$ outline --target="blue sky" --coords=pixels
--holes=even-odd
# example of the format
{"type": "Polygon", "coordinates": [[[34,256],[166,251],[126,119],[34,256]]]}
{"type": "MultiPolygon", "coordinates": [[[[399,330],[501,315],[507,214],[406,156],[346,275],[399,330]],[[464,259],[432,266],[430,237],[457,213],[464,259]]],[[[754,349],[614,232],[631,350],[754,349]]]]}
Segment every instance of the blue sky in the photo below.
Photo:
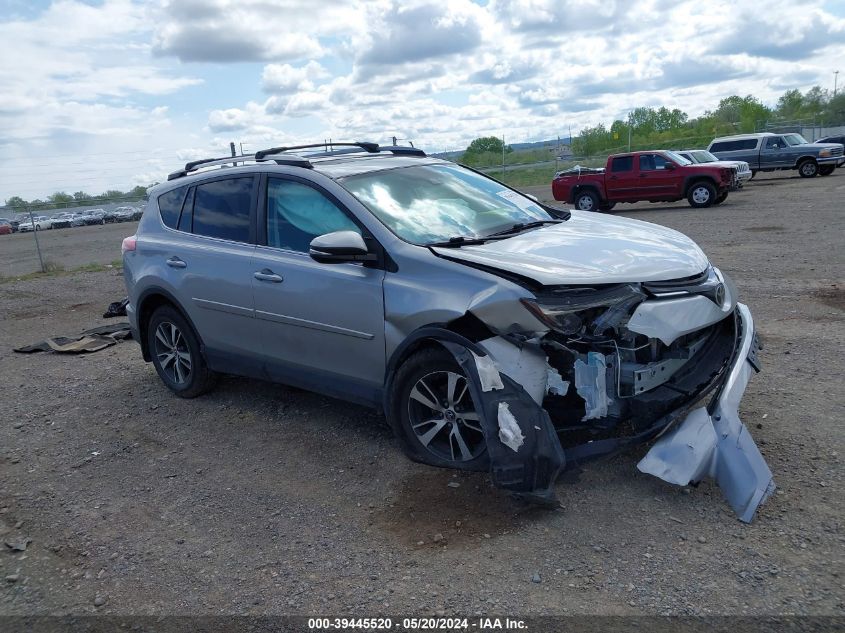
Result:
{"type": "Polygon", "coordinates": [[[512,142],[550,138],[615,118],[640,105],[678,107],[696,116],[730,94],[752,94],[771,104],[788,86],[805,90],[816,84],[832,89],[835,65],[845,67],[845,2],[828,0],[735,2],[731,0],[642,0],[637,2],[537,0],[332,0],[177,0],[24,1],[0,0],[0,86],[0,201],[16,194],[31,199],[58,191],[121,189],[158,180],[187,159],[226,154],[230,139],[250,150],[291,142],[310,142],[327,138],[384,141],[395,135],[431,151],[462,148],[476,136],[494,134],[512,142]]]}

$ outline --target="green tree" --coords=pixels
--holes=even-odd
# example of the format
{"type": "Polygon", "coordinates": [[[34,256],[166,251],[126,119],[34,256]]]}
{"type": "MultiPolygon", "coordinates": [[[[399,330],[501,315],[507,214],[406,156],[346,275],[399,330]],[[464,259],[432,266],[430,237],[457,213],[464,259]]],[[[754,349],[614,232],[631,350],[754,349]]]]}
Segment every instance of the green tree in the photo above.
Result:
{"type": "Polygon", "coordinates": [[[488,152],[495,152],[500,154],[504,151],[506,152],[510,151],[510,148],[504,146],[502,139],[494,136],[489,136],[485,137],[479,137],[472,141],[465,151],[465,157],[467,154],[476,155],[488,152]]]}
{"type": "Polygon", "coordinates": [[[5,206],[18,210],[24,208],[28,205],[27,201],[18,196],[13,196],[5,201],[5,206]]]}

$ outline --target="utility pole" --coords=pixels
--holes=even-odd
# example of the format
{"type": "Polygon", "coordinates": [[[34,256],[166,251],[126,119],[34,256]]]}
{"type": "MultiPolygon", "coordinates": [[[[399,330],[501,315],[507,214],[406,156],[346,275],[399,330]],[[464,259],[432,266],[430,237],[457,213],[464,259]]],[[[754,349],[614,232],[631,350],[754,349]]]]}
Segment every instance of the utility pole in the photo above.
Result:
{"type": "MultiPolygon", "coordinates": [[[[235,144],[234,142],[230,142],[230,149],[231,155],[232,157],[236,157],[236,151],[235,144]]],[[[237,164],[238,163],[234,162],[233,161],[232,165],[234,168],[237,164]]]]}
{"type": "Polygon", "coordinates": [[[506,136],[502,135],[502,178],[504,181],[505,173],[505,137],[506,136]]]}
{"type": "Polygon", "coordinates": [[[29,208],[28,211],[29,216],[32,227],[32,232],[35,240],[36,248],[38,254],[41,271],[42,273],[46,272],[44,266],[42,255],[38,238],[38,230],[36,229],[33,214],[31,208],[29,208]]]}
{"type": "Polygon", "coordinates": [[[631,146],[632,126],[632,118],[630,113],[629,112],[628,123],[628,152],[632,151],[631,150],[631,146]]]}
{"type": "Polygon", "coordinates": [[[838,71],[834,71],[834,75],[835,81],[834,85],[833,98],[835,98],[837,94],[838,82],[838,77],[839,71],[837,70],[838,71]]]}

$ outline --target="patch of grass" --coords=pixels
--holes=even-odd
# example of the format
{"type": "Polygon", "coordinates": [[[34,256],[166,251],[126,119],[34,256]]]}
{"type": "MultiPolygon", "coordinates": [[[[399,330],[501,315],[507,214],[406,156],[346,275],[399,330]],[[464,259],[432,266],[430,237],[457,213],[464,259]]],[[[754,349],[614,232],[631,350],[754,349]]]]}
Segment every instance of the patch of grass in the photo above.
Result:
{"type": "Polygon", "coordinates": [[[60,263],[49,260],[44,262],[45,273],[38,271],[16,276],[0,276],[0,284],[16,281],[26,281],[48,277],[59,277],[81,272],[104,272],[109,270],[122,269],[122,259],[117,259],[108,264],[96,263],[90,263],[67,271],[64,266],[60,263]]]}

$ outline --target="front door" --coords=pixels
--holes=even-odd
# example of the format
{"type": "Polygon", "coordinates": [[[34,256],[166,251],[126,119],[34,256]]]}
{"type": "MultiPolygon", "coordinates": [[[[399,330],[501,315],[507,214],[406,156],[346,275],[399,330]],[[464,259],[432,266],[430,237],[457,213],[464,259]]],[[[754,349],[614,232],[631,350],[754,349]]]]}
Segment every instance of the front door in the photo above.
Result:
{"type": "Polygon", "coordinates": [[[383,291],[384,270],[359,263],[322,264],[312,260],[308,253],[310,241],[316,236],[340,230],[365,231],[331,195],[309,182],[293,178],[268,177],[260,217],[266,237],[257,246],[253,260],[254,271],[252,284],[257,328],[262,341],[267,371],[273,378],[332,395],[368,400],[378,393],[383,383],[385,364],[383,291]]]}
{"type": "Polygon", "coordinates": [[[650,194],[656,198],[665,197],[675,197],[680,188],[679,183],[680,178],[673,169],[667,168],[669,161],[661,154],[639,154],[639,182],[643,192],[643,197],[647,199],[650,194]]]}
{"type": "Polygon", "coordinates": [[[760,168],[790,167],[794,161],[790,161],[789,156],[789,148],[782,136],[775,136],[771,137],[767,137],[764,142],[760,152],[760,168]]]}

